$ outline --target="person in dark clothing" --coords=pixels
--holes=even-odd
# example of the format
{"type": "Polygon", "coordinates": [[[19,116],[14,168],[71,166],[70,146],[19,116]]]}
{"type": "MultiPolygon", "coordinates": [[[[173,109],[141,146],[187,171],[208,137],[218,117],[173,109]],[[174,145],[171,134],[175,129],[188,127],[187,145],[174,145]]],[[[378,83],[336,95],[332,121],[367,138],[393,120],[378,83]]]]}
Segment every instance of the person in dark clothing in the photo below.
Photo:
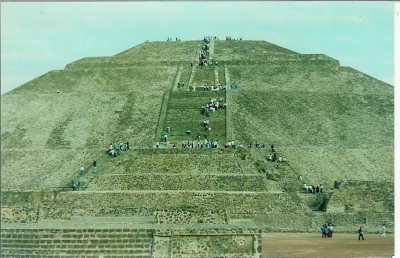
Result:
{"type": "Polygon", "coordinates": [[[321,230],[322,234],[322,238],[326,238],[327,236],[326,232],[326,228],[325,225],[322,225],[321,230]]]}
{"type": "Polygon", "coordinates": [[[93,166],[96,167],[97,163],[95,159],[93,162],[93,166]]]}
{"type": "Polygon", "coordinates": [[[358,229],[359,237],[358,239],[359,241],[361,237],[364,241],[364,236],[363,235],[364,231],[361,226],[359,230],[358,229]]]}

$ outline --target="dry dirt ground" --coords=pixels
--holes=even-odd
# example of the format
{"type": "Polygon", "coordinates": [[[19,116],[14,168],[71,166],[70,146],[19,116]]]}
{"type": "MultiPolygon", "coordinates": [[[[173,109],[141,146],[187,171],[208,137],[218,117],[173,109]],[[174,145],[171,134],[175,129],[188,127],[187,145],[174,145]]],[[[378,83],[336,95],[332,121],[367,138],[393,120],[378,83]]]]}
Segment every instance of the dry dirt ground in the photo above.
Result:
{"type": "Polygon", "coordinates": [[[359,242],[357,233],[351,234],[344,234],[338,233],[333,235],[333,238],[321,238],[321,234],[301,233],[265,233],[262,238],[263,244],[263,250],[262,248],[263,257],[392,257],[394,254],[394,235],[390,234],[383,238],[380,234],[364,234],[365,241],[361,240],[359,242]]]}

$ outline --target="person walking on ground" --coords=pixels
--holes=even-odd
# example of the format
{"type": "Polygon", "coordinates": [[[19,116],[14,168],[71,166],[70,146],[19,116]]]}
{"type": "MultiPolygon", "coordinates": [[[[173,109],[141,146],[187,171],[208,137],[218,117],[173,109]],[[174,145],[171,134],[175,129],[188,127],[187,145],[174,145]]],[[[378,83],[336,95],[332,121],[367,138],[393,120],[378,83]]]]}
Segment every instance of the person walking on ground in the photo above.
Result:
{"type": "Polygon", "coordinates": [[[364,231],[361,226],[359,230],[358,229],[359,236],[358,240],[360,240],[361,236],[364,241],[364,236],[363,235],[364,231]]]}
{"type": "Polygon", "coordinates": [[[96,167],[97,163],[95,159],[93,162],[93,166],[96,167]]]}
{"type": "Polygon", "coordinates": [[[322,238],[326,238],[326,229],[325,225],[322,225],[321,230],[322,234],[322,238]]]}
{"type": "Polygon", "coordinates": [[[93,168],[93,172],[96,173],[97,171],[97,167],[95,165],[93,168]]]}
{"type": "Polygon", "coordinates": [[[331,239],[333,236],[333,232],[334,232],[332,224],[329,224],[329,227],[328,227],[331,239]]]}
{"type": "Polygon", "coordinates": [[[386,231],[385,224],[383,224],[382,227],[382,236],[385,237],[386,237],[386,231]]]}
{"type": "Polygon", "coordinates": [[[83,175],[84,171],[84,167],[82,165],[80,169],[80,174],[83,175]]]}
{"type": "Polygon", "coordinates": [[[319,189],[321,194],[322,192],[323,194],[323,185],[321,183],[319,189]]]}

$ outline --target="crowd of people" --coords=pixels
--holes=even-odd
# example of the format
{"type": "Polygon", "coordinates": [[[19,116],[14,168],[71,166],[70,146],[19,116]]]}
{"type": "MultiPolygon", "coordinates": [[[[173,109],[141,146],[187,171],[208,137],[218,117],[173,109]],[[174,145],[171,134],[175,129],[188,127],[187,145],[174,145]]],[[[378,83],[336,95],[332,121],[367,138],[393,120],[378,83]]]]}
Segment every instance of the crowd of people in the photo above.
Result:
{"type": "Polygon", "coordinates": [[[204,40],[206,40],[207,38],[208,41],[212,39],[216,40],[220,39],[216,36],[204,36],[204,40]]]}
{"type": "Polygon", "coordinates": [[[331,225],[330,223],[329,226],[325,225],[322,225],[321,230],[322,234],[322,238],[327,238],[325,237],[332,238],[333,232],[334,232],[333,227],[332,223],[331,225]]]}
{"type": "Polygon", "coordinates": [[[210,49],[209,42],[210,42],[209,39],[205,38],[204,37],[204,42],[202,48],[203,49],[199,51],[199,60],[200,66],[206,66],[210,65],[210,63],[208,59],[207,60],[207,55],[209,55],[209,47],[210,49]]]}
{"type": "MultiPolygon", "coordinates": [[[[207,135],[204,135],[204,140],[201,140],[201,137],[199,133],[193,135],[193,141],[182,141],[181,144],[182,148],[218,148],[219,144],[219,141],[217,140],[214,141],[212,138],[211,142],[209,139],[208,141],[207,135]]],[[[176,146],[174,147],[173,145],[173,148],[176,148],[176,146]]]]}
{"type": "Polygon", "coordinates": [[[124,151],[129,150],[130,146],[129,147],[129,142],[120,142],[118,141],[117,143],[113,142],[115,143],[110,142],[109,146],[109,150],[108,151],[109,155],[113,157],[117,157],[117,154],[119,154],[124,151]]]}
{"type": "MultiPolygon", "coordinates": [[[[226,103],[223,98],[219,98],[218,102],[216,99],[211,98],[208,103],[204,106],[202,106],[201,111],[202,115],[206,115],[207,118],[212,114],[216,112],[217,110],[223,108],[224,110],[227,106],[226,103]]],[[[203,122],[204,126],[207,127],[207,124],[209,123],[203,122]]]]}
{"type": "MultiPolygon", "coordinates": [[[[167,39],[168,43],[170,41],[172,41],[172,39],[173,38],[169,37],[167,39]]],[[[181,41],[181,39],[179,39],[176,37],[175,41],[181,41]]]]}
{"type": "Polygon", "coordinates": [[[226,36],[226,40],[242,40],[242,37],[241,37],[237,39],[233,38],[230,36],[226,36]]]}
{"type": "MultiPolygon", "coordinates": [[[[215,92],[232,89],[233,90],[244,90],[244,86],[240,87],[236,85],[232,84],[231,86],[229,85],[223,85],[219,84],[216,86],[212,86],[214,85],[208,86],[209,85],[199,86],[198,87],[203,88],[203,91],[211,91],[215,92]]],[[[192,91],[195,91],[196,86],[193,86],[191,87],[192,91]]],[[[179,88],[180,88],[179,84],[178,87],[179,88]]]]}
{"type": "MultiPolygon", "coordinates": [[[[304,182],[303,188],[306,193],[310,193],[312,194],[319,193],[323,193],[323,186],[321,183],[320,186],[308,185],[305,183],[304,182]]],[[[299,176],[299,179],[302,180],[302,178],[303,177],[299,176]]]]}

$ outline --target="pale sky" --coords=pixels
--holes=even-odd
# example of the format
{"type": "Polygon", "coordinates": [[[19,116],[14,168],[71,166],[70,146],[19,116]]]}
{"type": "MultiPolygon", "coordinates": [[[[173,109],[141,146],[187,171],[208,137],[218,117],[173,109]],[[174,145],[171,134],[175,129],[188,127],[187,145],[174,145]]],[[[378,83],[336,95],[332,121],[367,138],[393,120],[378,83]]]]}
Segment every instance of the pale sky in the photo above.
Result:
{"type": "Polygon", "coordinates": [[[64,69],[65,65],[84,57],[105,56],[113,55],[146,41],[164,41],[169,37],[190,40],[202,39],[206,35],[217,35],[222,40],[227,35],[237,38],[241,37],[245,40],[264,40],[303,54],[325,54],[340,61],[341,66],[349,66],[390,84],[394,84],[393,60],[394,56],[394,2],[220,2],[202,2],[49,2],[23,3],[1,2],[1,88],[2,94],[52,70],[64,69]]]}

